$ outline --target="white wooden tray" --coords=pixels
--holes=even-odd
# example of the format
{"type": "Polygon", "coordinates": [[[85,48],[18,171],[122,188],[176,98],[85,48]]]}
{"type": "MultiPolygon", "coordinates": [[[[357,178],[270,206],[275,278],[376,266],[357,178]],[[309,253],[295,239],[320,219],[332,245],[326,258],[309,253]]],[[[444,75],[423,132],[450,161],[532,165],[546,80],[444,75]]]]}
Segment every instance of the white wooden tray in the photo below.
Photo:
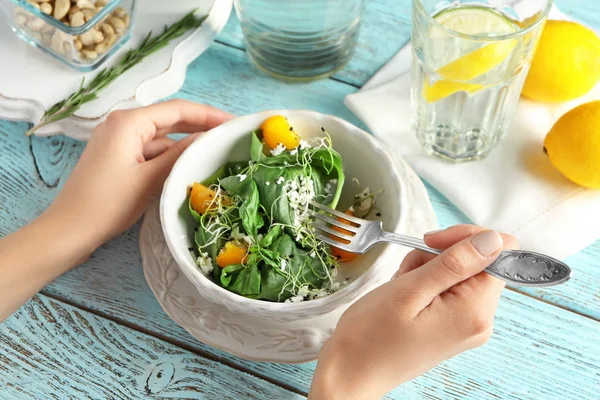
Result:
{"type": "Polygon", "coordinates": [[[109,112],[115,109],[124,109],[147,105],[169,96],[178,91],[184,82],[187,66],[207,48],[226,24],[232,9],[232,0],[139,0],[138,12],[131,40],[95,72],[87,73],[78,72],[25,43],[14,34],[4,19],[0,20],[0,118],[33,122],[39,122],[45,110],[77,89],[84,77],[89,81],[101,69],[116,63],[126,51],[140,44],[150,30],[155,34],[162,32],[164,26],[173,23],[194,8],[198,8],[200,15],[209,14],[203,25],[190,34],[172,42],[169,46],[150,56],[103,91],[98,99],[85,105],[72,117],[41,128],[35,134],[45,136],[61,133],[80,140],[87,140],[96,126],[101,123],[109,112]]]}

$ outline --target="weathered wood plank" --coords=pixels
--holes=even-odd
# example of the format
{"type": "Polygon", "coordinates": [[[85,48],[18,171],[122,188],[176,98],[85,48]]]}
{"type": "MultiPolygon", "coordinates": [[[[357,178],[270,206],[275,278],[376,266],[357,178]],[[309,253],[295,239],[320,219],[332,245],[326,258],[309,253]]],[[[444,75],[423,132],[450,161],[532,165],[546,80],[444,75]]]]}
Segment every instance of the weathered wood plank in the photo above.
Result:
{"type": "Polygon", "coordinates": [[[3,399],[152,399],[176,398],[186,399],[299,399],[304,397],[252,376],[190,352],[160,340],[39,294],[0,326],[0,384],[3,399]]]}

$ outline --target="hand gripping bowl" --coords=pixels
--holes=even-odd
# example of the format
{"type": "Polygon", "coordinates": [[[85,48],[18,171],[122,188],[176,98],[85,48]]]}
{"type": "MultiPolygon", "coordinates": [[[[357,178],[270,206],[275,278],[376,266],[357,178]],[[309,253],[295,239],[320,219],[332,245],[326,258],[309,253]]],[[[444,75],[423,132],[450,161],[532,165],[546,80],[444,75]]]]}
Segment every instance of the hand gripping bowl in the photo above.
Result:
{"type": "Polygon", "coordinates": [[[173,257],[183,272],[205,299],[225,307],[230,311],[258,318],[288,322],[325,315],[335,310],[346,308],[373,288],[383,283],[399,265],[403,250],[398,246],[380,245],[349,263],[343,263],[339,269],[348,278],[348,284],[338,291],[328,296],[308,301],[293,303],[277,303],[247,298],[231,292],[217,285],[199,269],[189,250],[193,240],[193,223],[187,212],[187,190],[194,181],[202,181],[210,176],[227,161],[241,161],[249,159],[250,133],[257,128],[270,116],[280,114],[286,116],[296,132],[304,139],[323,135],[321,126],[329,133],[335,150],[341,154],[346,178],[341,204],[345,208],[353,203],[353,196],[359,189],[353,177],[359,181],[362,187],[369,186],[374,190],[383,189],[377,203],[385,229],[395,232],[401,232],[407,224],[407,193],[405,184],[401,181],[395,163],[378,141],[364,131],[341,119],[309,111],[278,110],[264,112],[236,118],[202,135],[184,151],[174,166],[165,184],[160,202],[160,218],[166,242],[173,257]]]}

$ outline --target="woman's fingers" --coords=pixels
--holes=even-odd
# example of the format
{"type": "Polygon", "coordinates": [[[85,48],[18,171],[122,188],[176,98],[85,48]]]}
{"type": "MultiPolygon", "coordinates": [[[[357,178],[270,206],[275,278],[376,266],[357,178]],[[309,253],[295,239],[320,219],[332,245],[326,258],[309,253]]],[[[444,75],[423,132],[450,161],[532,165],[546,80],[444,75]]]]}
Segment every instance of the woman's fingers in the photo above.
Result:
{"type": "MultiPolygon", "coordinates": [[[[424,234],[424,242],[430,247],[438,249],[445,249],[458,242],[476,233],[483,231],[484,228],[472,225],[458,225],[447,229],[432,232],[424,234]]],[[[392,279],[396,278],[401,275],[411,271],[434,259],[438,255],[419,250],[413,250],[405,257],[401,264],[399,269],[392,279]]]]}
{"type": "Polygon", "coordinates": [[[136,109],[112,112],[107,119],[107,123],[113,128],[107,130],[121,134],[134,130],[141,139],[143,145],[158,137],[164,136],[171,133],[191,133],[209,130],[231,119],[232,115],[216,108],[183,100],[172,100],[136,109]]]}
{"type": "Polygon", "coordinates": [[[158,137],[146,144],[143,149],[143,160],[139,161],[145,161],[150,160],[158,156],[164,152],[177,142],[176,141],[166,137],[158,137]]]}
{"type": "Polygon", "coordinates": [[[497,258],[503,246],[503,237],[495,231],[484,231],[472,237],[467,237],[446,250],[442,254],[426,264],[403,275],[404,284],[417,289],[420,295],[416,301],[420,304],[416,304],[418,310],[425,308],[437,296],[456,285],[481,272],[497,258]]]}
{"type": "Polygon", "coordinates": [[[179,157],[183,152],[201,133],[196,133],[198,134],[189,135],[176,142],[161,154],[144,164],[151,189],[151,194],[159,194],[162,189],[164,182],[170,173],[173,166],[179,157]]]}
{"type": "Polygon", "coordinates": [[[407,254],[403,260],[398,270],[392,279],[396,278],[415,269],[420,267],[424,264],[434,259],[437,255],[419,250],[413,250],[407,254]]]}

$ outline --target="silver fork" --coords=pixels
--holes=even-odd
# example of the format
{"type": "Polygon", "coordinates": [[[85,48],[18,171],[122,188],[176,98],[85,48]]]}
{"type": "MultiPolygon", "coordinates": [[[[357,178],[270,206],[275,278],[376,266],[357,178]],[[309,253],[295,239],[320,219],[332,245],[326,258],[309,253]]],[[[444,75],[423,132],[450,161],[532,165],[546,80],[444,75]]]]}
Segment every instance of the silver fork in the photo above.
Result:
{"type": "MultiPolygon", "coordinates": [[[[313,217],[312,226],[324,233],[316,233],[319,239],[328,244],[349,252],[362,254],[366,252],[378,243],[384,242],[398,244],[440,255],[441,250],[428,247],[423,240],[413,237],[383,231],[382,221],[370,221],[354,217],[332,209],[315,202],[311,202],[312,206],[321,212],[309,209],[308,213],[313,217]],[[347,221],[354,225],[346,224],[336,219],[336,217],[347,221]],[[350,233],[341,232],[332,228],[336,227],[350,233]]],[[[571,273],[570,268],[562,262],[549,256],[533,252],[521,250],[503,250],[495,262],[485,269],[487,273],[513,284],[523,286],[551,286],[560,284],[569,280],[571,273]]]]}

